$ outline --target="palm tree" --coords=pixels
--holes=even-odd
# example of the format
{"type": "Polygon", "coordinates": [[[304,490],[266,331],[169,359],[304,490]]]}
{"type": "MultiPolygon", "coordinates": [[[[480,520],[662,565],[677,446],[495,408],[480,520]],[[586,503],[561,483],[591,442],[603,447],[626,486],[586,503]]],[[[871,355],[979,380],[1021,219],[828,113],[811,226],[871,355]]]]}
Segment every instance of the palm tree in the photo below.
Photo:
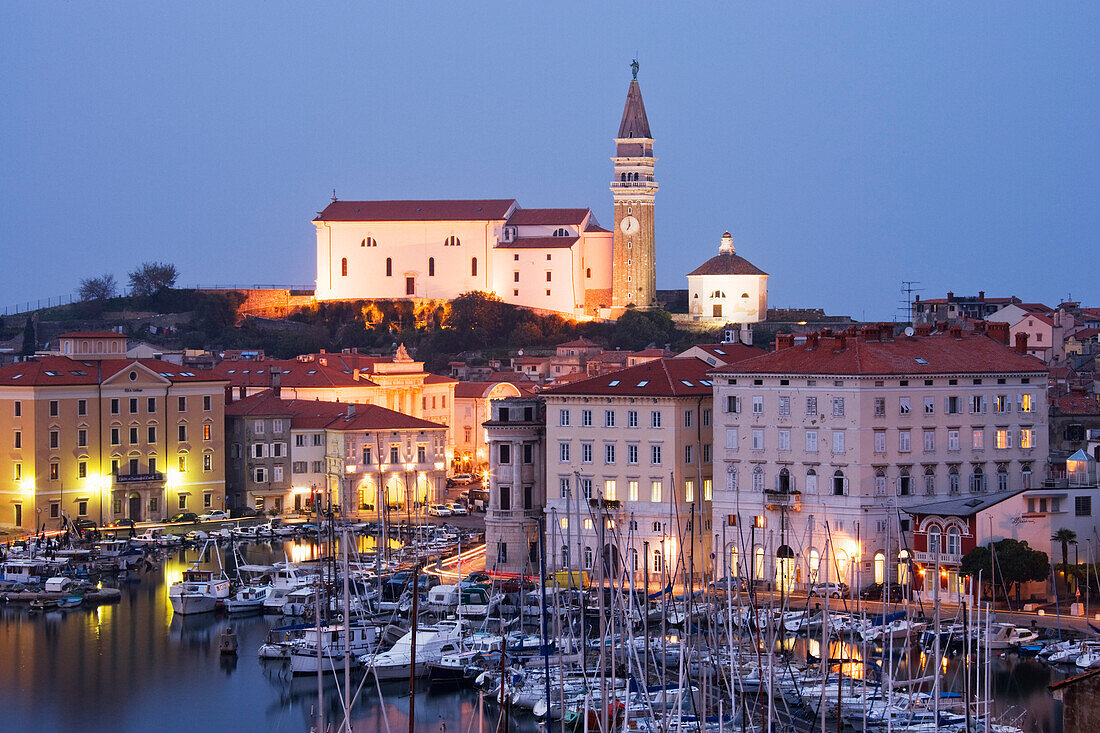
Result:
{"type": "Polygon", "coordinates": [[[1062,562],[1062,568],[1068,590],[1068,546],[1072,543],[1076,543],[1077,539],[1076,533],[1069,529],[1064,528],[1057,531],[1051,538],[1051,541],[1060,543],[1062,562]]]}

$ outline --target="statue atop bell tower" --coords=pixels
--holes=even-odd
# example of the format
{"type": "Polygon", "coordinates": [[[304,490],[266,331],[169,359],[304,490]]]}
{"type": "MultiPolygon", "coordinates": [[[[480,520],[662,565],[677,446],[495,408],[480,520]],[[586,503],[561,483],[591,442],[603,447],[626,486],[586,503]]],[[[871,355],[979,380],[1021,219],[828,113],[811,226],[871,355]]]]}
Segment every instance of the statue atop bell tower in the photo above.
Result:
{"type": "Polygon", "coordinates": [[[637,77],[638,63],[635,59],[631,65],[633,77],[629,85],[618,135],[615,139],[616,153],[612,160],[614,167],[614,177],[610,185],[614,206],[612,315],[617,318],[628,305],[643,308],[656,306],[654,214],[654,200],[658,185],[654,177],[653,138],[651,134],[637,77]]]}

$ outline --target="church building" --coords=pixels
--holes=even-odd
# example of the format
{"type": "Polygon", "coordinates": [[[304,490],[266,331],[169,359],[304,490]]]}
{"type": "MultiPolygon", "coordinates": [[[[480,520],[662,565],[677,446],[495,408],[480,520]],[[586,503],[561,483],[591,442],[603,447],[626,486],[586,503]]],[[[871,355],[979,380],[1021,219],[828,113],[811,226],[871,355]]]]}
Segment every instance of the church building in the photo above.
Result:
{"type": "Polygon", "coordinates": [[[451,299],[469,291],[491,291],[507,303],[576,318],[614,318],[629,306],[648,307],[656,305],[654,215],[655,192],[653,142],[634,67],[618,134],[611,187],[615,219],[612,231],[600,226],[590,208],[521,208],[515,199],[465,200],[333,201],[313,220],[317,235],[316,301],[360,299],[451,299]]]}

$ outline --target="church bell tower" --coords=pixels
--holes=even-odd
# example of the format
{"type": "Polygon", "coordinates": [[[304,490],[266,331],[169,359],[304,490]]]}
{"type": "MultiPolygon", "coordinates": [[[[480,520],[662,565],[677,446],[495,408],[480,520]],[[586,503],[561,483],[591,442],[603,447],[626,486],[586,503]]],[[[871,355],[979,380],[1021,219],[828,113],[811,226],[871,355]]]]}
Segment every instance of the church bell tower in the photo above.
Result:
{"type": "Polygon", "coordinates": [[[617,318],[628,305],[643,308],[656,306],[654,214],[654,200],[658,185],[654,177],[653,139],[650,130],[637,78],[638,65],[636,59],[632,65],[633,77],[629,86],[618,135],[615,139],[616,153],[612,159],[614,166],[614,178],[610,185],[614,206],[612,315],[617,318]]]}

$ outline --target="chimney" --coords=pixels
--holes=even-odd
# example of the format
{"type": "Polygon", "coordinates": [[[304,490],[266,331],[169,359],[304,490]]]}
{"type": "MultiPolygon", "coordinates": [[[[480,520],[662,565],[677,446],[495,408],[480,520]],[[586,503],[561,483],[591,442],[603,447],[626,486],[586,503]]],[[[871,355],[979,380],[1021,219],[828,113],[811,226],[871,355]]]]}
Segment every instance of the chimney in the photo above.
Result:
{"type": "Polygon", "coordinates": [[[920,301],[920,295],[916,293],[914,301],[915,303],[919,303],[920,301]]]}
{"type": "Polygon", "coordinates": [[[778,351],[784,349],[790,348],[794,346],[794,335],[789,333],[780,333],[776,335],[775,344],[775,350],[778,351]]]}
{"type": "Polygon", "coordinates": [[[954,294],[952,291],[948,291],[947,296],[947,300],[950,301],[954,299],[954,294]]]}
{"type": "Polygon", "coordinates": [[[830,337],[834,334],[831,328],[823,328],[821,331],[821,336],[826,337],[830,337]]]}
{"type": "Polygon", "coordinates": [[[980,301],[984,301],[985,299],[985,292],[984,290],[980,290],[978,296],[978,300],[980,301]]]}
{"type": "Polygon", "coordinates": [[[985,333],[987,328],[987,322],[983,320],[978,320],[974,322],[973,329],[978,334],[985,333]]]}
{"type": "Polygon", "coordinates": [[[819,336],[817,332],[812,332],[806,335],[806,345],[808,349],[813,349],[818,347],[819,336]]]}
{"type": "Polygon", "coordinates": [[[880,323],[878,327],[879,335],[879,340],[884,341],[889,340],[893,338],[894,332],[893,325],[888,323],[880,323]]]}
{"type": "Polygon", "coordinates": [[[1020,331],[1015,334],[1015,349],[1018,354],[1026,355],[1028,346],[1028,333],[1020,331]]]}
{"type": "Polygon", "coordinates": [[[354,403],[348,403],[346,413],[347,417],[354,417],[356,413],[356,407],[354,403]]]}
{"type": "Polygon", "coordinates": [[[271,388],[273,396],[280,399],[281,393],[281,377],[282,371],[280,367],[273,367],[271,370],[271,388]]]}
{"type": "Polygon", "coordinates": [[[1005,345],[1009,345],[1009,340],[1010,329],[1008,323],[1004,322],[988,322],[986,328],[986,333],[991,337],[1005,345]]]}
{"type": "Polygon", "coordinates": [[[945,332],[948,327],[948,322],[945,320],[941,321],[937,321],[935,325],[936,330],[940,332],[945,332]]]}
{"type": "Polygon", "coordinates": [[[837,334],[834,338],[834,351],[844,351],[846,343],[846,339],[845,335],[841,333],[842,334],[837,334]]]}
{"type": "Polygon", "coordinates": [[[958,339],[962,339],[962,327],[957,324],[953,324],[948,328],[948,333],[951,338],[958,339]]]}
{"type": "Polygon", "coordinates": [[[876,326],[865,326],[861,331],[862,338],[866,341],[870,341],[877,340],[879,336],[879,332],[876,326]]]}
{"type": "Polygon", "coordinates": [[[916,327],[915,331],[917,336],[927,336],[931,334],[933,330],[933,326],[928,324],[923,324],[916,327]]]}

